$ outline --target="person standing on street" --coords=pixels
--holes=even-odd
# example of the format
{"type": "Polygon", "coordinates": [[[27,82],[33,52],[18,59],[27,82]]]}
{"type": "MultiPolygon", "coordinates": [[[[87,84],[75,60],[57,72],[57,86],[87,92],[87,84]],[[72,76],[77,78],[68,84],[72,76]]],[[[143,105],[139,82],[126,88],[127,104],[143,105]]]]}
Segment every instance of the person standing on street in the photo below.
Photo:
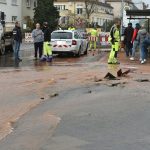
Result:
{"type": "Polygon", "coordinates": [[[34,40],[35,55],[34,56],[36,61],[38,56],[37,55],[39,50],[39,58],[41,58],[43,53],[43,46],[44,38],[44,34],[40,28],[40,24],[38,22],[36,25],[36,30],[35,28],[32,32],[32,36],[34,40]]]}
{"type": "Polygon", "coordinates": [[[133,48],[132,49],[132,57],[129,59],[132,61],[136,60],[135,59],[135,52],[139,44],[139,41],[137,39],[138,32],[140,28],[140,24],[138,23],[137,23],[135,28],[134,31],[132,39],[133,48]]]}
{"type": "Polygon", "coordinates": [[[146,58],[145,53],[143,50],[142,46],[144,41],[148,36],[148,33],[146,29],[145,28],[144,23],[141,27],[141,28],[138,33],[137,38],[137,39],[139,42],[140,47],[139,45],[140,49],[140,58],[141,64],[144,64],[146,62],[146,58]]]}
{"type": "Polygon", "coordinates": [[[13,34],[14,42],[13,47],[15,60],[18,61],[22,61],[22,59],[20,59],[20,55],[19,54],[20,50],[20,46],[22,42],[22,34],[19,22],[16,22],[15,24],[15,28],[13,30],[13,34]]]}
{"type": "Polygon", "coordinates": [[[124,33],[125,39],[124,40],[126,55],[127,57],[132,56],[132,49],[133,45],[131,41],[132,41],[132,40],[134,29],[132,26],[132,23],[128,23],[128,27],[126,28],[125,29],[124,33]]]}
{"type": "Polygon", "coordinates": [[[108,61],[108,64],[120,64],[117,59],[117,54],[119,50],[120,44],[120,30],[121,20],[118,18],[116,18],[115,21],[115,23],[112,27],[110,31],[110,35],[109,40],[111,44],[111,50],[108,61]]]}
{"type": "Polygon", "coordinates": [[[141,46],[142,55],[141,56],[141,61],[142,59],[141,64],[144,64],[145,63],[148,56],[148,48],[150,45],[150,34],[148,33],[146,38],[144,40],[141,46]]]}
{"type": "Polygon", "coordinates": [[[94,51],[96,51],[97,46],[97,42],[98,32],[96,27],[94,28],[90,31],[90,49],[91,51],[94,47],[93,55],[94,57],[94,51]]]}
{"type": "Polygon", "coordinates": [[[53,45],[50,44],[51,38],[51,34],[50,30],[48,26],[48,23],[46,22],[44,22],[43,25],[44,41],[44,47],[43,45],[44,51],[43,56],[41,60],[43,61],[47,60],[45,61],[51,62],[52,60],[52,47],[51,46],[53,45]]]}
{"type": "Polygon", "coordinates": [[[72,23],[68,29],[69,30],[73,31],[76,30],[74,26],[73,27],[72,23]]]}

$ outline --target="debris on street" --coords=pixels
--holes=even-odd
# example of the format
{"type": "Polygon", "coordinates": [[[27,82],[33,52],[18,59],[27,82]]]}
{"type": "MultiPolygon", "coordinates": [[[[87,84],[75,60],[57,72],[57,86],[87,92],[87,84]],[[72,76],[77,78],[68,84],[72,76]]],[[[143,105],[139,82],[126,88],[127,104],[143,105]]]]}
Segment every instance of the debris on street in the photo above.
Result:
{"type": "Polygon", "coordinates": [[[148,79],[138,79],[135,81],[140,82],[150,82],[150,80],[148,79]]]}
{"type": "Polygon", "coordinates": [[[59,96],[59,94],[58,93],[54,93],[50,95],[51,98],[59,96]]]}
{"type": "Polygon", "coordinates": [[[104,78],[110,80],[117,80],[117,78],[115,76],[108,72],[104,78]]]}
{"type": "Polygon", "coordinates": [[[129,73],[132,71],[129,69],[124,72],[123,73],[121,68],[119,71],[118,69],[117,76],[120,77],[124,77],[129,73]]]}
{"type": "Polygon", "coordinates": [[[95,82],[101,82],[102,80],[102,79],[95,76],[94,79],[95,82]]]}

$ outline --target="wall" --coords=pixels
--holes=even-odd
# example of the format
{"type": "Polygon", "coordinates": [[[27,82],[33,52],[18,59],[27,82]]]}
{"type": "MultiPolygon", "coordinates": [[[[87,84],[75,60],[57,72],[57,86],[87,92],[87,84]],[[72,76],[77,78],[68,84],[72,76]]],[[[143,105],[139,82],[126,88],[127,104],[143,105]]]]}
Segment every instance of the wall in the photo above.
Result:
{"type": "Polygon", "coordinates": [[[21,11],[22,1],[21,0],[17,0],[17,5],[12,5],[12,0],[6,0],[4,1],[6,2],[2,3],[1,4],[2,0],[0,0],[0,11],[6,12],[5,13],[6,16],[5,21],[8,22],[12,22],[12,16],[17,16],[17,21],[21,22],[22,21],[21,16],[22,16],[21,13],[22,15],[21,11]]]}
{"type": "Polygon", "coordinates": [[[33,11],[34,7],[34,1],[37,1],[35,0],[30,0],[31,2],[30,7],[27,7],[27,5],[26,0],[22,0],[22,15],[23,23],[26,23],[25,17],[26,18],[28,15],[32,20],[34,15],[34,9],[33,11]]]}

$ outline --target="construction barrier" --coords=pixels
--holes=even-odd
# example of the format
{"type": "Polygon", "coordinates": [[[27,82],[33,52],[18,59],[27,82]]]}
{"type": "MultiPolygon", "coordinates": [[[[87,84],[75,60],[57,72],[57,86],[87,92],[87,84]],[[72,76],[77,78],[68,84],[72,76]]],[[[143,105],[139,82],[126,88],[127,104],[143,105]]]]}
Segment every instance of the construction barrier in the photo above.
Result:
{"type": "Polygon", "coordinates": [[[108,38],[109,40],[109,33],[102,32],[100,35],[100,45],[103,46],[109,46],[110,44],[108,38]]]}
{"type": "Polygon", "coordinates": [[[88,41],[97,41],[99,39],[97,37],[89,36],[88,39],[88,41]]]}
{"type": "Polygon", "coordinates": [[[34,41],[32,37],[32,33],[25,33],[25,42],[28,43],[33,43],[33,41],[34,41]]]}

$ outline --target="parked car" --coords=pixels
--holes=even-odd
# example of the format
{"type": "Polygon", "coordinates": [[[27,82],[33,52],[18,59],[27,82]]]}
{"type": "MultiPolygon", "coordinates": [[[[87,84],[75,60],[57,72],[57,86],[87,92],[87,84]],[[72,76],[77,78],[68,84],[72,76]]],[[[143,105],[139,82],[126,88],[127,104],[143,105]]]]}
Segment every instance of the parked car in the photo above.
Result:
{"type": "Polygon", "coordinates": [[[79,57],[83,54],[87,54],[88,46],[88,42],[87,38],[84,38],[81,33],[75,30],[74,31],[66,30],[58,30],[53,32],[52,31],[51,38],[52,47],[53,54],[61,54],[68,53],[68,54],[70,53],[74,55],[79,57]]]}
{"type": "Polygon", "coordinates": [[[9,22],[5,23],[5,24],[4,28],[1,22],[0,23],[0,54],[3,55],[5,54],[6,50],[6,48],[9,48],[10,51],[13,51],[13,36],[12,31],[15,26],[15,24],[13,23],[7,23],[9,22]]]}

